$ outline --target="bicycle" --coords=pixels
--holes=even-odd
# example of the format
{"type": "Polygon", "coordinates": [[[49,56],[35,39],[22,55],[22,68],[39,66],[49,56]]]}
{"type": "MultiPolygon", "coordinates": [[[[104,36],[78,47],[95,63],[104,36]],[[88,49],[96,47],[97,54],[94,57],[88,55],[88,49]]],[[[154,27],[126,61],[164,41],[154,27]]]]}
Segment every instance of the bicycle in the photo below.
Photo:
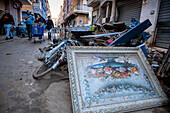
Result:
{"type": "MultiPolygon", "coordinates": [[[[43,61],[43,64],[36,70],[35,71],[33,74],[33,78],[38,79],[38,78],[43,76],[50,72],[50,71],[55,69],[63,62],[67,61],[66,58],[67,60],[66,51],[66,46],[81,46],[82,44],[76,40],[72,40],[70,36],[70,32],[65,32],[65,34],[64,39],[58,39],[58,43],[53,44],[50,46],[44,49],[40,48],[39,51],[40,49],[41,54],[40,54],[38,59],[43,61]]],[[[52,38],[55,39],[55,38],[56,37],[52,38]]]]}

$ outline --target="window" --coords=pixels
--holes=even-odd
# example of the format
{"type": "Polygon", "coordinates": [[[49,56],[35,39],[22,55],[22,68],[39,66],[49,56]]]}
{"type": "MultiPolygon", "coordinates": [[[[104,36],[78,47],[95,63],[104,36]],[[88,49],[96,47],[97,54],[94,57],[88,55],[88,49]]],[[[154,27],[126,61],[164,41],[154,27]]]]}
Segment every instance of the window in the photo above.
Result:
{"type": "Polygon", "coordinates": [[[73,0],[71,3],[71,10],[73,7],[73,0]]]}

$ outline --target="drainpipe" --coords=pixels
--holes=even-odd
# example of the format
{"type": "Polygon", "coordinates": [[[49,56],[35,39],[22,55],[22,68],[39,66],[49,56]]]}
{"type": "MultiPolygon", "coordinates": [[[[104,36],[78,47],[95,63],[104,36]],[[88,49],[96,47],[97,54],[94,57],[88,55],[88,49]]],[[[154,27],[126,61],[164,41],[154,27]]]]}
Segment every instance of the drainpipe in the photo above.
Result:
{"type": "Polygon", "coordinates": [[[106,18],[110,17],[109,16],[109,9],[110,5],[109,7],[109,2],[107,2],[106,13],[106,18]]]}
{"type": "Polygon", "coordinates": [[[97,23],[101,23],[101,18],[100,20],[102,13],[102,9],[100,5],[99,6],[99,14],[97,18],[99,19],[97,23]]]}
{"type": "Polygon", "coordinates": [[[111,17],[110,22],[114,22],[115,20],[116,7],[116,0],[112,0],[112,6],[111,17]]]}

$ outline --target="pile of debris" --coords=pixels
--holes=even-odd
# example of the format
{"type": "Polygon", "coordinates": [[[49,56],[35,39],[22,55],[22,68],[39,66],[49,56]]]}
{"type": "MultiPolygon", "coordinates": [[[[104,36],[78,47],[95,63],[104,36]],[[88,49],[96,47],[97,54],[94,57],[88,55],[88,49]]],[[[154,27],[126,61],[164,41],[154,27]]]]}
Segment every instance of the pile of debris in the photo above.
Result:
{"type": "Polygon", "coordinates": [[[170,78],[170,72],[169,74],[170,70],[170,46],[168,50],[169,51],[160,51],[160,49],[150,48],[147,49],[147,58],[151,66],[158,78],[162,85],[164,90],[169,98],[170,98],[170,82],[169,84],[170,78]]]}
{"type": "Polygon", "coordinates": [[[148,48],[147,51],[147,58],[155,73],[157,73],[162,63],[162,59],[164,59],[165,55],[165,53],[163,52],[161,52],[151,48],[148,48]]]}
{"type": "Polygon", "coordinates": [[[151,35],[143,31],[152,25],[150,21],[148,19],[144,21],[141,23],[137,20],[134,18],[132,18],[131,23],[131,25],[126,25],[126,24],[122,22],[114,23],[96,24],[92,27],[93,26],[89,26],[89,28],[85,30],[80,30],[83,29],[79,27],[79,29],[72,28],[72,30],[68,28],[67,29],[75,36],[76,40],[80,41],[80,42],[84,43],[85,46],[119,46],[134,47],[138,46],[144,43],[151,35]]]}
{"type": "MultiPolygon", "coordinates": [[[[146,20],[141,23],[137,20],[133,18],[132,17],[131,24],[132,25],[126,25],[126,24],[122,22],[115,23],[95,24],[96,25],[89,29],[92,31],[90,35],[86,34],[80,36],[77,34],[75,35],[80,37],[76,39],[84,44],[86,46],[106,46],[125,47],[139,47],[145,43],[151,35],[143,31],[147,29],[147,28],[151,26],[151,21],[150,23],[149,19],[146,20]]],[[[146,50],[144,46],[145,51],[141,48],[146,56],[149,62],[155,73],[158,77],[161,82],[161,79],[163,83],[161,84],[164,86],[166,86],[166,92],[169,92],[168,95],[169,96],[170,96],[170,83],[166,81],[170,81],[170,69],[169,71],[170,65],[169,52],[164,52],[158,51],[154,49],[149,48],[147,49],[146,50]]],[[[83,31],[84,34],[87,31],[83,31]]],[[[76,32],[75,30],[74,33],[76,32]]]]}

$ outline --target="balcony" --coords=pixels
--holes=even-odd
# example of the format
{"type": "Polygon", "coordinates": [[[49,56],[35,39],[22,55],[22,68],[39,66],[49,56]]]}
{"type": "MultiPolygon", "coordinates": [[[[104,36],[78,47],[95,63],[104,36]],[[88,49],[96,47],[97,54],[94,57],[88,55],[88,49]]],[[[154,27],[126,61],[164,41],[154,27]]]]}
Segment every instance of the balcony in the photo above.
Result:
{"type": "Polygon", "coordinates": [[[67,12],[63,14],[63,19],[66,21],[74,18],[78,15],[82,15],[80,14],[85,15],[89,15],[89,6],[88,8],[87,4],[82,4],[84,5],[78,5],[72,9],[67,13],[67,12]]]}
{"type": "Polygon", "coordinates": [[[18,0],[24,5],[32,5],[32,0],[18,0]]]}
{"type": "Polygon", "coordinates": [[[46,7],[43,7],[41,2],[37,2],[39,3],[34,3],[33,6],[34,11],[33,9],[34,13],[39,14],[40,14],[45,20],[47,15],[46,12],[46,7]]]}
{"type": "Polygon", "coordinates": [[[33,9],[34,13],[37,13],[41,15],[41,9],[40,11],[41,4],[39,3],[34,3],[33,6],[34,11],[33,9]]]}
{"type": "Polygon", "coordinates": [[[112,0],[103,0],[100,5],[100,7],[106,6],[107,1],[108,2],[112,2],[112,0]]]}
{"type": "Polygon", "coordinates": [[[87,2],[87,6],[90,7],[94,7],[100,4],[101,0],[88,0],[87,2]]]}
{"type": "Polygon", "coordinates": [[[81,5],[78,5],[78,6],[74,8],[74,13],[81,13],[88,14],[89,12],[89,7],[85,4],[81,5]]]}

